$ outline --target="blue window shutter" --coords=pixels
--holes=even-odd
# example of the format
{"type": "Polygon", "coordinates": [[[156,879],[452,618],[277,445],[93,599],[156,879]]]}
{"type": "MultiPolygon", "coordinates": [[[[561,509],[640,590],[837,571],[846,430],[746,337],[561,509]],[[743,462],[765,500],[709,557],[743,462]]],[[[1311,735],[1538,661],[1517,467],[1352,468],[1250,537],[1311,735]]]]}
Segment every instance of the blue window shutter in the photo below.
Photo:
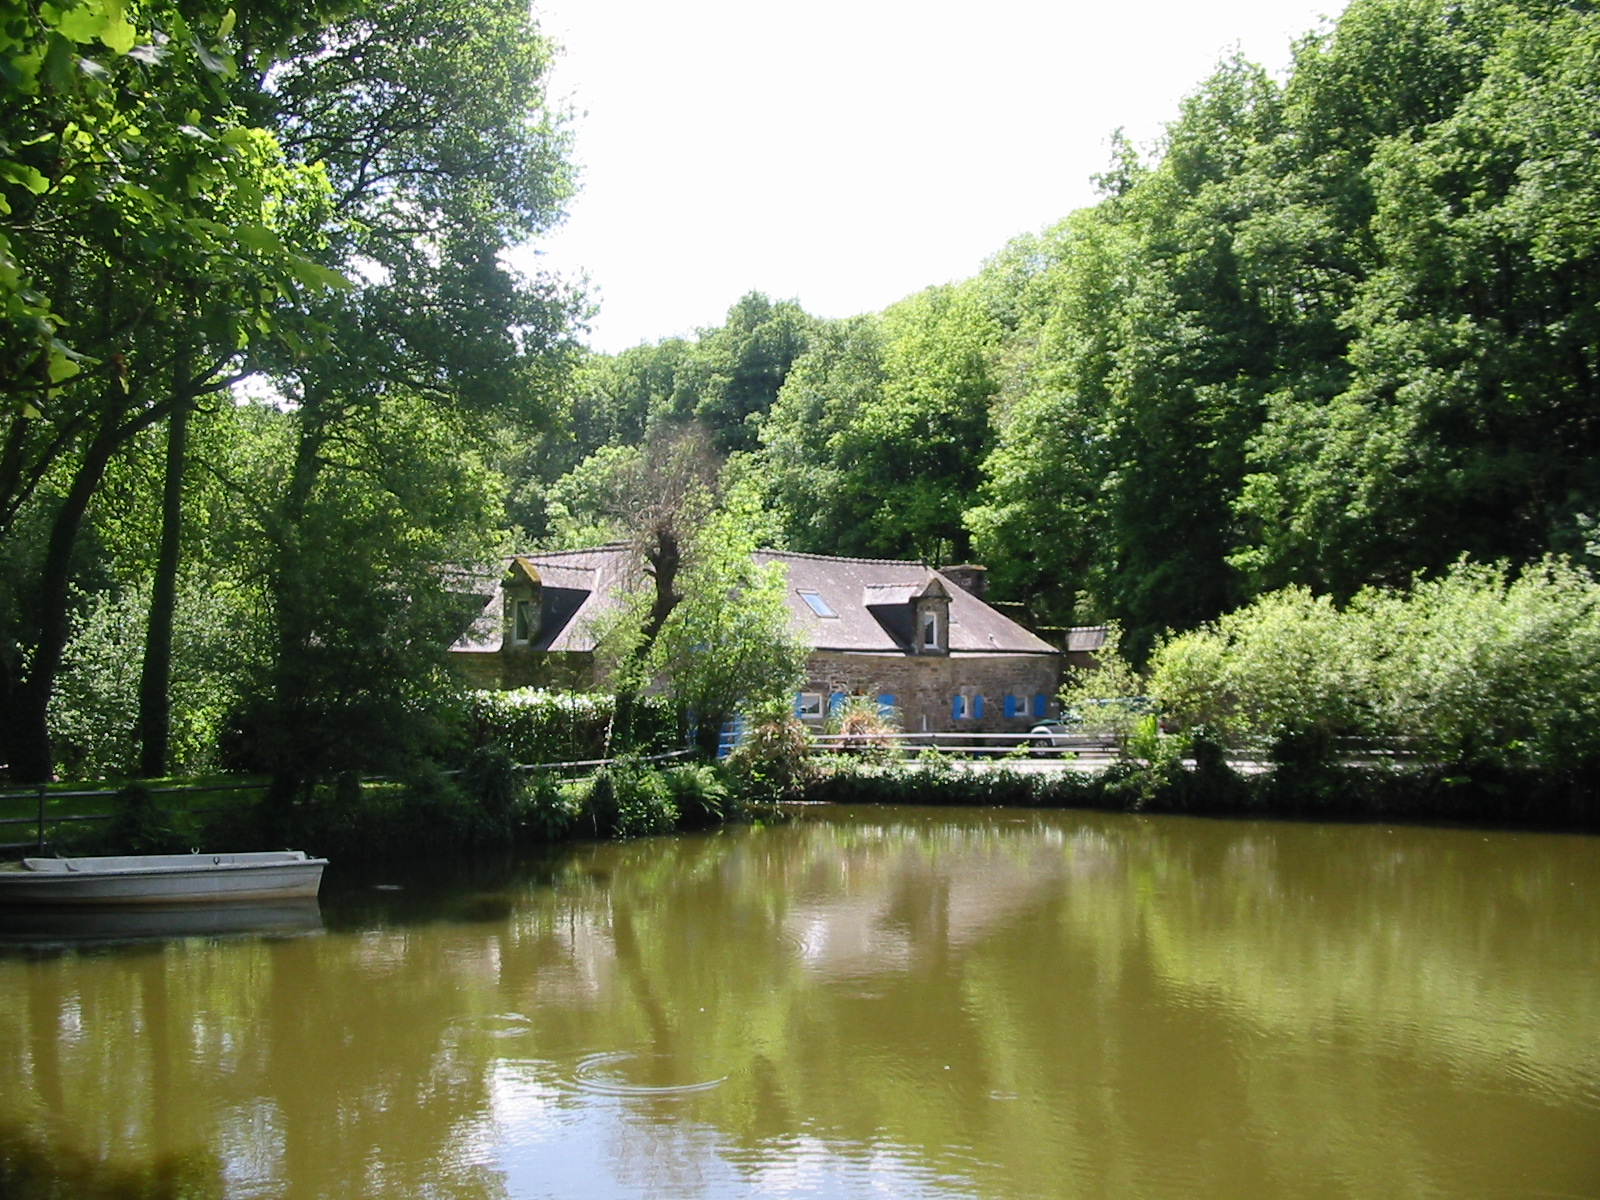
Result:
{"type": "Polygon", "coordinates": [[[846,698],[846,694],[842,692],[832,692],[830,696],[828,704],[828,715],[831,716],[837,715],[842,709],[845,703],[846,698]]]}
{"type": "Polygon", "coordinates": [[[973,713],[974,719],[982,719],[984,712],[984,697],[980,694],[974,696],[973,707],[973,713]]]}
{"type": "Polygon", "coordinates": [[[1018,705],[1018,701],[1017,697],[1010,693],[1006,693],[1003,698],[1003,714],[1005,718],[1010,719],[1017,716],[1018,705]]]}
{"type": "Polygon", "coordinates": [[[962,719],[964,715],[963,706],[963,697],[959,694],[952,697],[951,716],[953,720],[957,720],[962,719]]]}
{"type": "Polygon", "coordinates": [[[796,692],[794,702],[794,711],[797,719],[801,717],[803,712],[803,693],[796,692]]]}
{"type": "Polygon", "coordinates": [[[879,716],[885,718],[892,718],[896,700],[895,695],[886,693],[878,695],[879,716]]]}
{"type": "Polygon", "coordinates": [[[1032,710],[1034,719],[1041,719],[1046,716],[1047,706],[1047,699],[1044,693],[1034,694],[1032,710]]]}

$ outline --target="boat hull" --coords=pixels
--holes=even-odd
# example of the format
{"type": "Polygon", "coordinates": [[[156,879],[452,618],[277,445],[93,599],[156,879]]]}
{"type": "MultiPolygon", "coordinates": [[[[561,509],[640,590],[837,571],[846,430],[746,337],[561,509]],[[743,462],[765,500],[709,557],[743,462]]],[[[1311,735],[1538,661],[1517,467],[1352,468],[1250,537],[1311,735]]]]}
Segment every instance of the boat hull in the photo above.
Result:
{"type": "Polygon", "coordinates": [[[86,906],[91,905],[203,904],[231,901],[256,901],[316,897],[326,859],[308,858],[302,851],[259,853],[125,856],[55,859],[28,859],[0,871],[0,905],[86,906]]]}

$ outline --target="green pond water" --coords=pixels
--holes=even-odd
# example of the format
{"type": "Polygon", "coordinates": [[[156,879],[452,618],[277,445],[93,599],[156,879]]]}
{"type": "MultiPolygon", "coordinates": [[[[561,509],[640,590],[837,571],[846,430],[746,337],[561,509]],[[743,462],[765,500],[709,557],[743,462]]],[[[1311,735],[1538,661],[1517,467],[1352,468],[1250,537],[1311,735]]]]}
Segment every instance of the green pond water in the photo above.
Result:
{"type": "Polygon", "coordinates": [[[787,824],[573,849],[549,860],[365,873],[335,862],[317,908],[186,916],[187,926],[0,921],[0,1195],[98,1197],[631,1197],[1511,1198],[1600,1198],[1600,840],[1594,837],[984,810],[816,809],[787,824]]]}

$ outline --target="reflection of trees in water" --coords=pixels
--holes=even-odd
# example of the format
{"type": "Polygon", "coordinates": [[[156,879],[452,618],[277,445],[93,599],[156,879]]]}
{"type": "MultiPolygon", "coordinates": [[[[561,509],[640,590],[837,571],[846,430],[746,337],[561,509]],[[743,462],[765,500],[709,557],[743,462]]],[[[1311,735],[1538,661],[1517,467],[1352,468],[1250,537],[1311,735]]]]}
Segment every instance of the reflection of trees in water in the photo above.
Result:
{"type": "Polygon", "coordinates": [[[182,1154],[161,1154],[141,1163],[109,1164],[100,1157],[22,1127],[0,1124],[0,1195],[10,1200],[38,1200],[69,1196],[76,1200],[207,1200],[227,1195],[222,1163],[217,1155],[205,1149],[182,1154]]]}
{"type": "MultiPolygon", "coordinates": [[[[146,954],[0,963],[0,1117],[33,1138],[51,1130],[94,1162],[214,1152],[233,1187],[284,1179],[289,1195],[432,1193],[477,1198],[510,1194],[493,1161],[531,1094],[557,1117],[588,1111],[579,1068],[602,1055],[615,1117],[605,1170],[694,1193],[713,1159],[747,1181],[796,1145],[818,1145],[859,1166],[889,1148],[900,1164],[993,1196],[1056,1194],[1073,1182],[1100,1194],[1175,1194],[1294,1195],[1293,1178],[1361,1176],[1355,1194],[1411,1194],[1438,1186],[1441,1147],[1460,1147],[1456,1121],[1518,1123],[1563,1104],[1567,1125],[1600,1136],[1595,1110],[1572,1086],[1595,1075],[1600,951],[1593,839],[1044,813],[862,813],[760,829],[578,848],[525,884],[512,871],[435,896],[432,920],[418,901],[362,930],[330,910],[328,937],[228,944],[176,943],[146,954]],[[668,1096],[673,1087],[725,1077],[713,1088],[668,1096]]],[[[1512,1176],[1517,1150],[1487,1135],[1460,1151],[1492,1178],[1512,1176]]],[[[1563,1159],[1553,1154],[1543,1180],[1560,1184],[1563,1159]]]]}

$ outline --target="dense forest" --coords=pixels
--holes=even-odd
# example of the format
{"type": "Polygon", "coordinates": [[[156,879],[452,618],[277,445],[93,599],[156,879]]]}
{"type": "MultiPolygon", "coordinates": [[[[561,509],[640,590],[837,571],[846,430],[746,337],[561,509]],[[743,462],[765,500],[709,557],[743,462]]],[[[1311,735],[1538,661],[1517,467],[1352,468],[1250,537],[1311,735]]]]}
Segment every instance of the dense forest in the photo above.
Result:
{"type": "Polygon", "coordinates": [[[805,551],[985,561],[1000,592],[1054,622],[1119,619],[1143,646],[1156,632],[1206,621],[1264,591],[1296,583],[1337,597],[1439,571],[1460,556],[1525,563],[1550,552],[1587,556],[1600,506],[1600,229],[1600,26],[1592,4],[1357,1],[1329,33],[1305,38],[1283,83],[1245,62],[1229,61],[1194,91],[1151,154],[1120,144],[1096,205],[1002,248],[975,278],[921,292],[879,314],[825,321],[754,294],[737,302],[722,328],[592,361],[581,372],[560,449],[520,494],[519,520],[541,538],[589,537],[608,469],[656,425],[696,419],[710,425],[736,476],[753,481],[787,546],[805,551]]]}
{"type": "Polygon", "coordinates": [[[1285,79],[1233,60],[1197,86],[1153,148],[1116,141],[1094,205],[1002,247],[974,278],[930,288],[875,314],[824,320],[755,292],[736,301],[723,326],[606,356],[579,349],[584,298],[561,280],[517,276],[500,253],[554,223],[571,186],[565,131],[541,93],[550,50],[517,2],[472,0],[254,7],[247,17],[177,0],[28,3],[0,27],[0,675],[0,756],[14,777],[236,763],[298,777],[378,765],[421,746],[452,620],[452,570],[512,548],[586,545],[635,533],[641,480],[694,436],[713,500],[742,517],[748,537],[799,551],[986,563],[995,595],[1024,604],[1040,624],[1118,620],[1138,660],[1165,630],[1189,630],[1289,585],[1338,600],[1445,574],[1459,560],[1520,565],[1557,553],[1584,568],[1600,553],[1600,12],[1585,0],[1355,0],[1331,29],[1304,38],[1285,79]]]}

